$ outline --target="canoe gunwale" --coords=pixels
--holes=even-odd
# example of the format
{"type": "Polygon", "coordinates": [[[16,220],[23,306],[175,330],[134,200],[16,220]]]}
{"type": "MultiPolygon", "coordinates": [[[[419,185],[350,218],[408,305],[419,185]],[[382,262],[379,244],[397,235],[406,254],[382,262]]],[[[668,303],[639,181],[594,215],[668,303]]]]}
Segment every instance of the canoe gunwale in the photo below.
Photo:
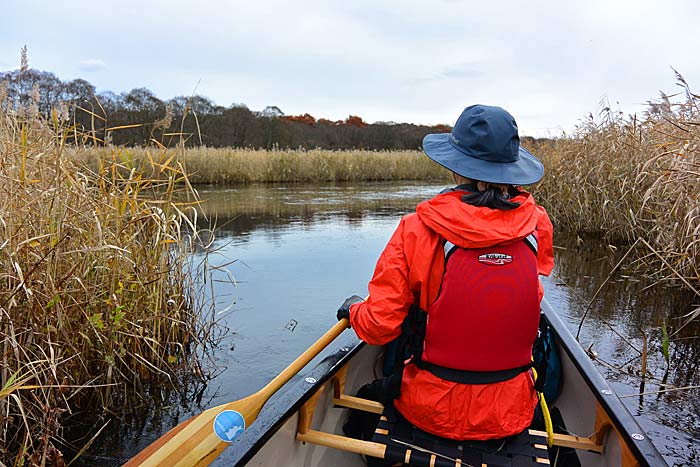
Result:
{"type": "Polygon", "coordinates": [[[616,393],[598,370],[562,320],[547,301],[543,298],[541,306],[542,312],[554,331],[561,347],[568,355],[573,364],[577,369],[601,406],[609,417],[620,435],[642,466],[657,467],[668,466],[663,457],[616,393]],[[644,438],[640,441],[631,437],[632,433],[642,434],[644,438]],[[603,390],[610,392],[604,395],[603,390]]]}

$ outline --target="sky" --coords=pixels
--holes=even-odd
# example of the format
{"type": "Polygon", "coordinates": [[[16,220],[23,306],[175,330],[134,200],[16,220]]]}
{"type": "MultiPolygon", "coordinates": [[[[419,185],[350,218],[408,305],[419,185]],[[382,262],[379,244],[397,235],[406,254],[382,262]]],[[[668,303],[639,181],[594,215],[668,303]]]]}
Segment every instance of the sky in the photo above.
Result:
{"type": "Polygon", "coordinates": [[[357,114],[367,122],[385,121],[452,125],[465,107],[477,103],[502,106],[515,116],[522,136],[551,137],[573,132],[581,120],[607,106],[627,114],[643,112],[645,102],[658,98],[660,90],[668,94],[680,92],[672,67],[680,72],[691,86],[700,89],[700,61],[697,50],[700,40],[700,5],[696,0],[480,1],[444,0],[420,1],[346,0],[342,1],[124,0],[117,2],[38,0],[2,0],[0,11],[0,72],[18,68],[21,48],[26,44],[30,67],[55,73],[61,80],[87,79],[101,91],[127,92],[136,87],[147,87],[162,99],[198,93],[225,107],[239,102],[256,111],[273,104],[289,115],[307,113],[336,121],[357,114]]]}

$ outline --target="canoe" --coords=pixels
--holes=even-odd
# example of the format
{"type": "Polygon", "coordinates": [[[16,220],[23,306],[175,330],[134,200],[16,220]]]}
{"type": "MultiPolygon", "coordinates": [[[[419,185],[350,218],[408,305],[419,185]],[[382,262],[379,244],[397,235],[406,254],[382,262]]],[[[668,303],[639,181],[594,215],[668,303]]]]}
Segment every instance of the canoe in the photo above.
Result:
{"type": "MultiPolygon", "coordinates": [[[[385,454],[381,444],[348,438],[343,435],[342,426],[351,407],[377,413],[382,411],[382,404],[353,397],[359,387],[381,376],[382,347],[365,345],[350,332],[345,332],[329,346],[328,355],[307,372],[297,376],[268,401],[255,422],[239,436],[217,461],[215,465],[256,466],[321,466],[362,467],[367,464],[359,453],[380,457],[385,454]]],[[[601,467],[666,466],[664,459],[548,303],[543,299],[542,315],[554,331],[562,362],[562,392],[549,410],[560,413],[567,433],[554,433],[554,444],[575,453],[582,466],[601,467]]],[[[544,455],[536,457],[538,464],[555,464],[555,460],[544,455]]],[[[533,435],[545,435],[538,431],[532,431],[533,435]]],[[[419,455],[420,446],[413,450],[419,455]]],[[[535,444],[541,450],[546,446],[535,444]]]]}

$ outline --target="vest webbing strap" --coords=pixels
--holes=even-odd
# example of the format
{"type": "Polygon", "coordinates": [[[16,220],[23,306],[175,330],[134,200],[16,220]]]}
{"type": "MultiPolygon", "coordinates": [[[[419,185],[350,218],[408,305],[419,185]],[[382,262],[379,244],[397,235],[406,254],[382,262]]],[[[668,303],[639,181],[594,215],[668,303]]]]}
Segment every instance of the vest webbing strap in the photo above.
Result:
{"type": "Polygon", "coordinates": [[[451,242],[447,240],[446,239],[444,246],[444,254],[446,261],[452,253],[456,250],[457,246],[451,242]]]}
{"type": "Polygon", "coordinates": [[[428,371],[438,377],[445,380],[457,383],[466,384],[489,384],[507,381],[528,370],[533,366],[529,364],[511,369],[492,371],[472,371],[452,369],[421,360],[414,362],[420,368],[428,371]]]}
{"type": "Polygon", "coordinates": [[[530,234],[524,238],[524,240],[528,247],[532,250],[535,255],[537,255],[538,249],[538,245],[536,236],[532,233],[530,234]]]}

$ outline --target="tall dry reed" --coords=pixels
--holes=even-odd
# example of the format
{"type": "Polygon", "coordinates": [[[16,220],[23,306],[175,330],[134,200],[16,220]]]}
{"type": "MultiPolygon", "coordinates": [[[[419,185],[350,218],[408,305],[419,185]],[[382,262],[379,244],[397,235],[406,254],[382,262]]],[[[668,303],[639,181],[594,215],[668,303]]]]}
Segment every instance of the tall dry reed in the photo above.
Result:
{"type": "MultiPolygon", "coordinates": [[[[393,180],[442,179],[446,178],[446,171],[423,155],[421,151],[380,151],[276,150],[272,151],[244,149],[199,147],[177,152],[177,161],[187,168],[191,183],[221,184],[230,183],[354,181],[393,180]]],[[[89,153],[84,153],[90,163],[96,164],[98,160],[111,157],[109,151],[96,149],[89,153]]],[[[122,150],[134,161],[144,160],[148,157],[143,148],[130,148],[122,150]]]]}
{"type": "Polygon", "coordinates": [[[684,90],[681,101],[675,102],[664,94],[658,102],[649,103],[643,116],[627,116],[604,109],[598,118],[591,117],[580,125],[572,136],[545,143],[533,149],[544,159],[547,175],[535,191],[541,203],[546,206],[557,229],[602,236],[609,241],[632,244],[638,240],[658,277],[677,280],[683,276],[694,289],[700,282],[700,96],[693,94],[679,74],[678,79],[684,90]]]}
{"type": "MultiPolygon", "coordinates": [[[[66,145],[79,133],[55,110],[51,119],[42,118],[32,105],[16,110],[0,97],[0,463],[7,465],[62,465],[61,424],[65,416],[84,410],[121,410],[137,402],[145,387],[163,385],[177,386],[193,372],[197,355],[208,338],[211,322],[191,273],[196,266],[190,263],[196,229],[191,221],[193,193],[181,168],[167,153],[144,151],[145,158],[137,164],[113,150],[91,169],[80,164],[80,157],[67,157],[66,145]]],[[[71,153],[79,155],[88,149],[72,141],[71,153]]]]}

